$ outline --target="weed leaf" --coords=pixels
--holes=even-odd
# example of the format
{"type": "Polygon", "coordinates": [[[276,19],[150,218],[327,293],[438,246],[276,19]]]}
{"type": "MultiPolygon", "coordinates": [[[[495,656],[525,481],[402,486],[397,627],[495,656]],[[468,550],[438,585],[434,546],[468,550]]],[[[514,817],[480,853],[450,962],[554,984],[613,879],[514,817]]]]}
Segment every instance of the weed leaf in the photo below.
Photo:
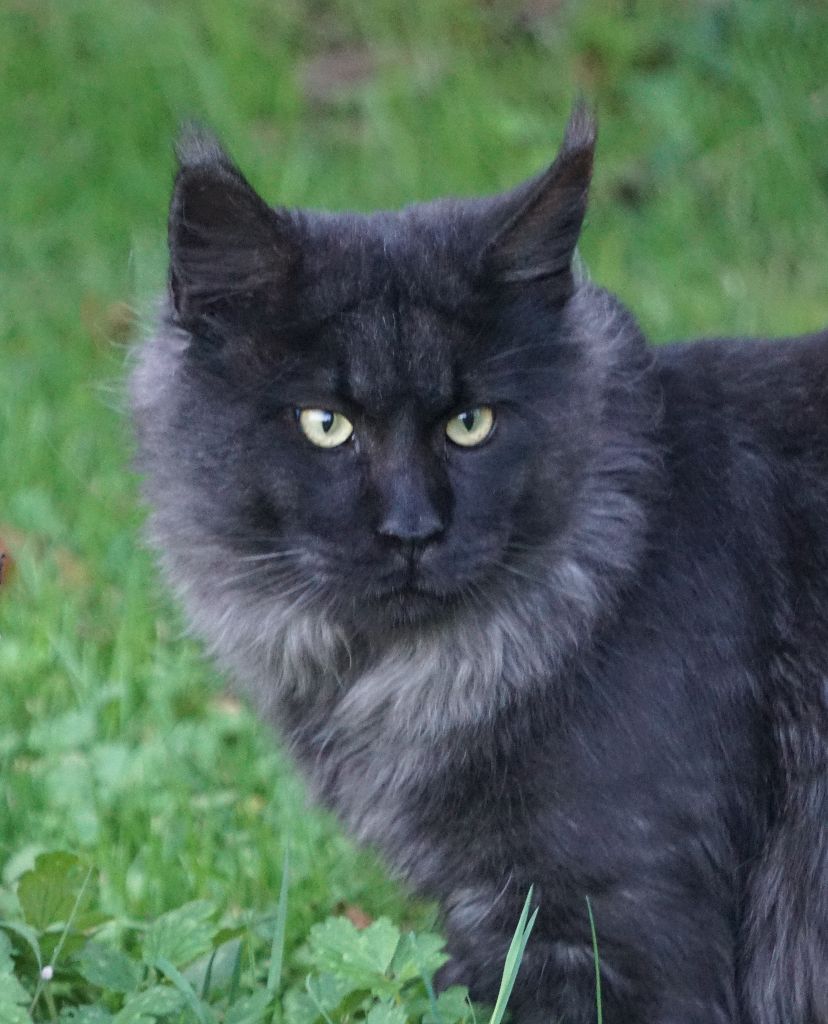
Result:
{"type": "Polygon", "coordinates": [[[406,1024],[408,1017],[406,1010],[401,1005],[396,1005],[386,1002],[381,1002],[374,1005],[369,1012],[366,1018],[366,1024],[406,1024]]]}
{"type": "Polygon", "coordinates": [[[311,930],[309,943],[317,963],[325,969],[363,983],[364,987],[371,988],[385,975],[391,964],[400,941],[400,932],[387,918],[379,918],[367,928],[359,931],[348,918],[337,917],[313,926],[311,930]]]}
{"type": "Polygon", "coordinates": [[[467,988],[463,986],[453,986],[439,994],[436,1001],[437,1015],[435,1019],[429,1012],[423,1016],[423,1024],[437,1024],[451,1022],[463,1022],[471,1019],[472,1013],[467,988]]]}
{"type": "Polygon", "coordinates": [[[214,906],[206,901],[193,901],[162,915],[151,924],[144,937],[142,954],[145,964],[154,965],[162,958],[167,960],[175,967],[181,967],[210,951],[217,928],[211,920],[215,912],[214,906]]]}
{"type": "Polygon", "coordinates": [[[286,1018],[293,1024],[310,1024],[333,1015],[338,1020],[342,1015],[335,1013],[348,996],[356,990],[346,979],[326,973],[307,978],[305,990],[290,990],[285,999],[286,1018]]]}
{"type": "Polygon", "coordinates": [[[7,1020],[29,1020],[28,1016],[21,1008],[24,1004],[28,1004],[32,999],[17,979],[10,973],[0,973],[0,1024],[6,1024],[7,1020]]]}
{"type": "Polygon", "coordinates": [[[82,1006],[64,1008],[60,1015],[60,1024],[111,1024],[113,1017],[106,1009],[96,1005],[80,1005],[82,1006]]]}
{"type": "Polygon", "coordinates": [[[12,1002],[7,1002],[3,996],[2,990],[0,990],[0,1024],[32,1024],[32,1019],[26,1009],[21,1005],[16,1005],[12,1002]]]}
{"type": "Polygon", "coordinates": [[[82,977],[93,985],[119,993],[127,994],[137,989],[140,981],[140,966],[124,953],[112,946],[91,940],[76,957],[77,968],[82,977]]]}
{"type": "Polygon", "coordinates": [[[409,933],[400,940],[391,965],[391,973],[400,981],[405,982],[421,976],[430,979],[449,958],[444,949],[445,943],[441,936],[430,933],[419,934],[409,933]]]}
{"type": "Polygon", "coordinates": [[[182,1008],[184,1001],[183,996],[174,988],[167,986],[156,986],[128,997],[123,1007],[113,1020],[113,1024],[143,1024],[148,1018],[153,1019],[174,1013],[182,1008]]]}
{"type": "Polygon", "coordinates": [[[21,922],[5,920],[0,920],[0,929],[10,932],[17,935],[22,938],[32,951],[39,970],[42,968],[42,955],[37,935],[35,930],[21,922]]]}
{"type": "Polygon", "coordinates": [[[271,997],[265,989],[251,996],[243,998],[229,1008],[224,1019],[224,1024],[260,1024],[264,1019],[271,1001],[271,997]]]}
{"type": "Polygon", "coordinates": [[[13,973],[14,963],[12,956],[12,947],[11,942],[4,930],[0,930],[0,976],[13,973]]]}
{"type": "Polygon", "coordinates": [[[36,859],[34,867],[22,875],[17,885],[17,895],[26,923],[38,931],[43,931],[51,926],[67,923],[74,910],[77,919],[92,901],[95,887],[87,884],[89,871],[74,854],[59,851],[41,854],[36,859]]]}

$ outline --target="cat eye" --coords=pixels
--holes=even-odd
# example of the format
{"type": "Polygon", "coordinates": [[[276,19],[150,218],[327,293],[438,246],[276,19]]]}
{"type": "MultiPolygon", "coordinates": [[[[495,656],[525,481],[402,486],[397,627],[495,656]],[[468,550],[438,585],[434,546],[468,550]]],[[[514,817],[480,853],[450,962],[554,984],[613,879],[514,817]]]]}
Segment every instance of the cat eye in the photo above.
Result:
{"type": "Polygon", "coordinates": [[[297,418],[301,429],[305,436],[316,446],[324,448],[333,448],[344,444],[351,436],[353,432],[353,425],[345,416],[340,413],[324,409],[309,408],[296,410],[297,418]]]}
{"type": "Polygon", "coordinates": [[[488,406],[480,406],[466,410],[451,418],[446,425],[446,433],[449,439],[456,444],[463,447],[472,447],[480,444],[488,438],[494,426],[494,414],[492,408],[488,406]]]}

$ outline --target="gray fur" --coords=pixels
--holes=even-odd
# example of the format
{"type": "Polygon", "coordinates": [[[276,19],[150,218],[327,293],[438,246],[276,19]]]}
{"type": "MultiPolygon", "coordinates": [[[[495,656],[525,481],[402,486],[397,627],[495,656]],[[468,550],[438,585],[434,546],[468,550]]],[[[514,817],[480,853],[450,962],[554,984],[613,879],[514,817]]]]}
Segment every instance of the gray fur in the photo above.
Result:
{"type": "Polygon", "coordinates": [[[824,336],[767,346],[730,341],[654,351],[619,302],[572,267],[591,168],[594,126],[579,109],[556,162],[540,177],[499,198],[444,202],[363,217],[268,210],[212,139],[183,145],[170,222],[171,286],[155,332],[137,351],[130,384],[152,543],[196,634],[281,733],[320,799],[416,889],[441,900],[454,959],[441,981],[465,981],[479,998],[492,998],[522,897],[532,882],[542,911],[513,998],[522,1024],[556,1017],[583,1024],[594,1014],[591,942],[583,897],[596,908],[606,1009],[617,1020],[654,1024],[828,1022],[826,784],[828,620],[828,466],[815,437],[828,438],[828,342],[824,336]],[[354,417],[356,442],[337,454],[314,452],[300,437],[291,411],[321,394],[354,417]],[[498,432],[474,454],[440,448],[438,425],[458,410],[459,394],[494,396],[498,432]],[[385,583],[406,564],[410,583],[385,583]],[[438,524],[437,536],[417,534],[425,521],[438,524]]]}

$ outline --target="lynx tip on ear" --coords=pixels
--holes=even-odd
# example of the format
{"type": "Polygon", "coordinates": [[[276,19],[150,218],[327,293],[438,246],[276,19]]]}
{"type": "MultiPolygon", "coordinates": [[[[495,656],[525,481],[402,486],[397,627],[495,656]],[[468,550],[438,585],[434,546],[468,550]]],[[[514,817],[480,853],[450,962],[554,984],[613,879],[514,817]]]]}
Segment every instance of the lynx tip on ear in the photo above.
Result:
{"type": "Polygon", "coordinates": [[[593,151],[597,135],[597,123],[594,109],[582,95],[578,95],[574,101],[567,124],[562,148],[566,151],[579,150],[593,151]]]}
{"type": "Polygon", "coordinates": [[[202,166],[221,165],[228,167],[234,167],[233,163],[224,150],[213,133],[196,122],[186,122],[181,128],[175,146],[175,152],[180,170],[202,166]]]}

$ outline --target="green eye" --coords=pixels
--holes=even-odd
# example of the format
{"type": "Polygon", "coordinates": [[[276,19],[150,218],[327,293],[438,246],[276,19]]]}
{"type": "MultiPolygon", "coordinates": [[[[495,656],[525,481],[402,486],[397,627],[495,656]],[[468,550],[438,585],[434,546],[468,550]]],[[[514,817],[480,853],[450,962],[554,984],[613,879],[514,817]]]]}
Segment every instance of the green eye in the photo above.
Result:
{"type": "Polygon", "coordinates": [[[490,435],[494,425],[494,413],[490,406],[480,406],[464,411],[450,419],[446,425],[446,433],[450,440],[459,446],[468,447],[479,445],[490,435]]]}
{"type": "Polygon", "coordinates": [[[353,432],[353,425],[346,417],[339,413],[330,410],[310,408],[297,410],[298,422],[303,433],[314,444],[323,448],[333,448],[344,444],[351,436],[353,432]]]}

